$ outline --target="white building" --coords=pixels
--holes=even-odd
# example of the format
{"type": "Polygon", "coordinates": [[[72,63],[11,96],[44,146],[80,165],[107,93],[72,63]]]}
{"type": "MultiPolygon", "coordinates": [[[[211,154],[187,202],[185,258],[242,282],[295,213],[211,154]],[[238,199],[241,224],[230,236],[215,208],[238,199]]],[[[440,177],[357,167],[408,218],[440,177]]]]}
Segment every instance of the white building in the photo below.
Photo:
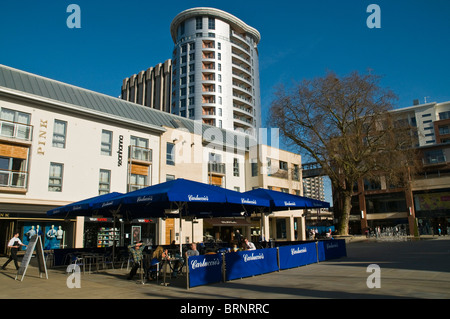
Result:
{"type": "Polygon", "coordinates": [[[253,134],[261,125],[261,110],[259,72],[259,56],[257,46],[261,38],[258,31],[227,12],[211,8],[194,8],[182,12],[175,17],[171,25],[171,34],[175,45],[172,60],[173,69],[172,74],[172,113],[195,120],[201,120],[206,124],[230,130],[241,130],[253,134]]]}

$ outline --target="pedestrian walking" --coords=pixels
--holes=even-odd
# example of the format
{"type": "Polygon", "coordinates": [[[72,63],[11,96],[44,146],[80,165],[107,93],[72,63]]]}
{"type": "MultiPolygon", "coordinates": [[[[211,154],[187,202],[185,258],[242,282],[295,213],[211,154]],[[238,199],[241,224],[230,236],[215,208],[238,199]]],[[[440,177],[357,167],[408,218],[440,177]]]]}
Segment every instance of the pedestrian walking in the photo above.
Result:
{"type": "Polygon", "coordinates": [[[17,270],[19,269],[17,253],[19,248],[22,246],[27,246],[23,244],[19,238],[19,232],[16,232],[11,240],[9,241],[8,246],[11,250],[9,259],[8,259],[2,267],[2,270],[5,270],[7,265],[14,259],[14,263],[17,270]]]}

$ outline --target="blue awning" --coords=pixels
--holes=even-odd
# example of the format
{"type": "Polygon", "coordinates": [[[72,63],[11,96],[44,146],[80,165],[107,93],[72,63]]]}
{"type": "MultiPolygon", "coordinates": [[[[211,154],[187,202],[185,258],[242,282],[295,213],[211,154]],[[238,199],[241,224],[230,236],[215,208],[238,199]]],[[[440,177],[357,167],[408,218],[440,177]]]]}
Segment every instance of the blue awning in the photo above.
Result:
{"type": "Polygon", "coordinates": [[[79,216],[88,215],[92,215],[93,206],[97,203],[106,201],[111,200],[120,196],[123,195],[122,193],[114,192],[94,197],[76,202],[63,206],[47,211],[47,215],[52,216],[62,214],[66,214],[79,216]]]}
{"type": "Polygon", "coordinates": [[[289,208],[299,209],[314,208],[329,208],[330,204],[326,202],[310,198],[276,191],[259,188],[242,194],[252,196],[257,196],[265,199],[270,201],[270,208],[273,210],[285,210],[289,208]]]}

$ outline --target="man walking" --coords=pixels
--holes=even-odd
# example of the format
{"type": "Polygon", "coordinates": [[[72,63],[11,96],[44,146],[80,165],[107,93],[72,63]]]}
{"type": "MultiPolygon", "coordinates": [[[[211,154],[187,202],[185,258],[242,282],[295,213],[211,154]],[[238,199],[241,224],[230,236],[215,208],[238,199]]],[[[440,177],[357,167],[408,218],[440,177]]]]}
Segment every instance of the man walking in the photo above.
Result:
{"type": "Polygon", "coordinates": [[[16,232],[11,240],[9,241],[8,246],[11,250],[11,254],[9,258],[2,267],[2,270],[5,270],[7,265],[13,260],[14,260],[15,266],[18,271],[19,268],[17,254],[18,250],[21,246],[25,246],[18,237],[19,237],[19,232],[16,232]]]}

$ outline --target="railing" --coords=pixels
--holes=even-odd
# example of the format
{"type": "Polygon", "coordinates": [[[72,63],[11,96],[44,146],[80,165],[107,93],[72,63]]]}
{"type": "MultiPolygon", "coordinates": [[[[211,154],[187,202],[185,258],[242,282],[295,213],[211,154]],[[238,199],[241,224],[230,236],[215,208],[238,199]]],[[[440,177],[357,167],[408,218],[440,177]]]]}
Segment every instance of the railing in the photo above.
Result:
{"type": "Polygon", "coordinates": [[[148,162],[152,162],[152,149],[136,146],[131,145],[130,147],[130,151],[129,153],[130,159],[135,160],[143,161],[148,162]]]}
{"type": "Polygon", "coordinates": [[[27,184],[27,181],[28,173],[24,172],[7,170],[0,170],[0,187],[5,187],[18,188],[25,189],[27,184]]]}
{"type": "Polygon", "coordinates": [[[27,141],[31,141],[32,137],[33,126],[4,120],[0,120],[0,135],[4,137],[14,138],[27,141]]]}
{"type": "Polygon", "coordinates": [[[141,189],[145,188],[151,185],[132,184],[129,184],[128,186],[129,192],[135,191],[141,189]]]}
{"type": "Polygon", "coordinates": [[[220,163],[210,162],[208,164],[208,172],[211,173],[216,173],[225,175],[226,169],[226,167],[224,163],[220,163]]]}
{"type": "Polygon", "coordinates": [[[439,156],[427,157],[422,159],[424,165],[443,164],[447,162],[446,157],[445,155],[437,155],[439,156]]]}

